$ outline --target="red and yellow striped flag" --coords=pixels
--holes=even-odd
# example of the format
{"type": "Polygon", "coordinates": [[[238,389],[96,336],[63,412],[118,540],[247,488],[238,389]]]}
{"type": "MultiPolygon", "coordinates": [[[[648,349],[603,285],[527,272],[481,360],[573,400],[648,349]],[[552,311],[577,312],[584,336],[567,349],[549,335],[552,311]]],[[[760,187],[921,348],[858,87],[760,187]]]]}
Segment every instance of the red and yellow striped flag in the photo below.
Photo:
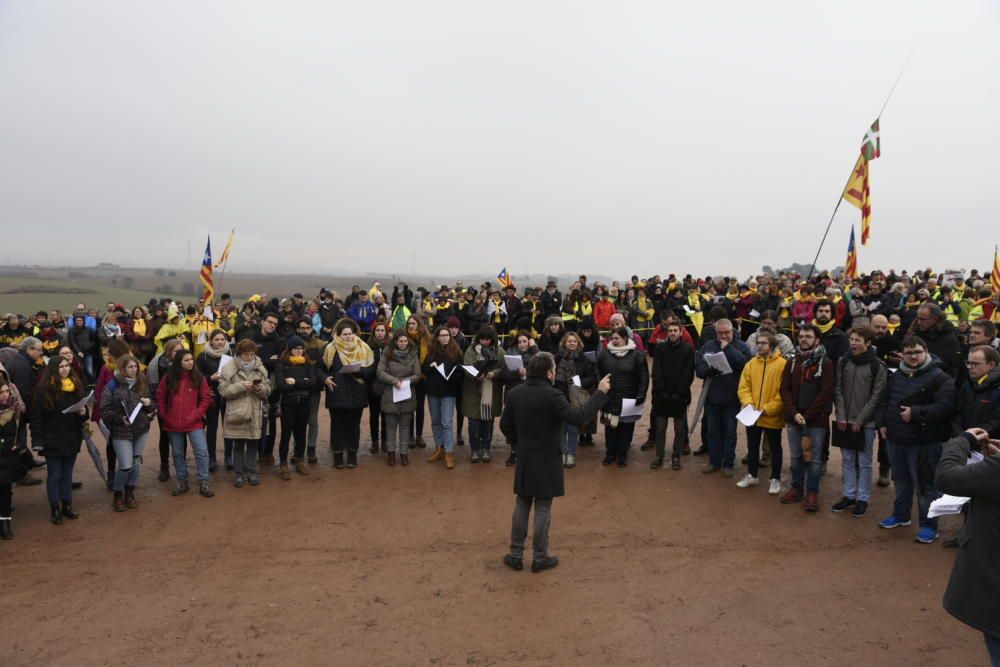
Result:
{"type": "Polygon", "coordinates": [[[994,294],[1000,294],[1000,247],[995,247],[995,255],[993,267],[991,275],[991,287],[994,294]]]}
{"type": "Polygon", "coordinates": [[[847,257],[843,276],[845,281],[853,281],[857,279],[858,275],[857,255],[856,251],[854,229],[852,225],[847,257]]]}
{"type": "Polygon", "coordinates": [[[215,270],[219,268],[227,262],[234,239],[235,229],[232,229],[225,246],[218,261],[214,265],[215,270]]]}
{"type": "Polygon", "coordinates": [[[859,156],[850,180],[843,194],[844,199],[859,209],[862,213],[861,236],[861,244],[867,246],[870,235],[871,211],[870,182],[870,176],[869,161],[880,157],[880,135],[879,122],[877,118],[864,137],[859,156]]]}
{"type": "Polygon", "coordinates": [[[199,277],[205,288],[204,295],[204,300],[206,304],[210,304],[214,296],[213,267],[211,253],[210,236],[207,241],[206,248],[201,267],[199,277]]]}

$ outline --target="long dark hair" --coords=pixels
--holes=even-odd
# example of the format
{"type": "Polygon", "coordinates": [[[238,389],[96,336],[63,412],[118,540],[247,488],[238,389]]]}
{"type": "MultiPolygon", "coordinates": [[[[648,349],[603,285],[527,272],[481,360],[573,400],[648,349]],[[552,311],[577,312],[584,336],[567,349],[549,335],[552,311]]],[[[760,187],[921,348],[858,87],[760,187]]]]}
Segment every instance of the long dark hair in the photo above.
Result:
{"type": "Polygon", "coordinates": [[[463,358],[463,354],[461,349],[453,337],[451,337],[448,344],[444,346],[441,345],[438,337],[441,331],[446,331],[451,335],[450,330],[444,326],[439,326],[434,330],[429,352],[428,359],[435,361],[448,361],[456,364],[461,362],[463,358]]]}
{"type": "Polygon", "coordinates": [[[122,377],[125,377],[125,366],[130,362],[136,362],[137,368],[135,389],[140,396],[147,393],[148,382],[141,363],[136,357],[131,354],[126,354],[117,358],[116,363],[116,373],[120,373],[122,377]]]}
{"type": "Polygon", "coordinates": [[[72,364],[57,354],[50,358],[38,381],[38,386],[42,392],[45,407],[50,410],[55,409],[58,403],[57,398],[62,391],[61,379],[59,373],[59,366],[63,361],[70,365],[70,372],[68,376],[73,382],[75,387],[73,395],[76,400],[83,398],[85,385],[81,377],[74,369],[72,364]]]}
{"type": "MultiPolygon", "coordinates": [[[[169,392],[173,393],[179,391],[181,383],[183,371],[181,363],[185,355],[190,354],[193,356],[192,352],[183,348],[179,348],[174,354],[166,379],[169,392]]],[[[195,364],[191,369],[189,379],[190,385],[193,389],[198,390],[204,378],[195,364]]]]}

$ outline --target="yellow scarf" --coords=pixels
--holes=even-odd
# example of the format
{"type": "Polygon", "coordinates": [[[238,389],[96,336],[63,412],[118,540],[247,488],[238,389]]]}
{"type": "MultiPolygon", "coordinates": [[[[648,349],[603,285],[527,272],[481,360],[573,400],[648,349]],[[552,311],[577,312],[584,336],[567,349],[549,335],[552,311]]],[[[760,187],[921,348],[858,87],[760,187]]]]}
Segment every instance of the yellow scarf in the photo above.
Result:
{"type": "Polygon", "coordinates": [[[345,343],[338,337],[328,344],[324,352],[324,363],[328,368],[332,367],[334,355],[338,355],[341,361],[345,366],[354,363],[360,363],[363,368],[372,365],[374,357],[372,350],[363,340],[355,336],[353,343],[345,343]]]}
{"type": "Polygon", "coordinates": [[[699,294],[695,293],[696,294],[688,294],[688,301],[689,305],[693,310],[697,311],[701,311],[701,300],[699,294]]]}
{"type": "Polygon", "coordinates": [[[146,321],[143,319],[137,319],[133,320],[132,327],[134,333],[139,336],[145,336],[147,330],[146,325],[146,321]]]}
{"type": "Polygon", "coordinates": [[[73,381],[70,377],[66,377],[61,379],[61,390],[65,392],[75,392],[76,387],[73,381]]]}
{"type": "Polygon", "coordinates": [[[819,323],[815,318],[812,322],[812,324],[819,328],[821,332],[821,334],[825,334],[831,330],[835,325],[835,320],[831,320],[831,321],[824,325],[819,323]]]}
{"type": "Polygon", "coordinates": [[[306,362],[306,358],[303,356],[289,356],[288,362],[292,365],[304,365],[306,362]]]}
{"type": "Polygon", "coordinates": [[[898,329],[900,325],[899,323],[889,323],[888,326],[888,330],[891,336],[898,329]]]}
{"type": "Polygon", "coordinates": [[[834,304],[839,304],[843,297],[840,295],[836,295],[832,297],[831,302],[834,304]]]}

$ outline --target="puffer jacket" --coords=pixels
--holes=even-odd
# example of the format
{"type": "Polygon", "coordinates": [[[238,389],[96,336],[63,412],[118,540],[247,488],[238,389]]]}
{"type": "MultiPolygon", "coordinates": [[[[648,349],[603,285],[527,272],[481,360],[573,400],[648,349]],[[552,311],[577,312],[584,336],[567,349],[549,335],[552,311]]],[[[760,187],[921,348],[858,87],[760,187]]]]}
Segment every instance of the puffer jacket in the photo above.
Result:
{"type": "Polygon", "coordinates": [[[745,365],[740,377],[738,396],[741,405],[753,405],[755,409],[763,411],[756,423],[757,427],[781,430],[784,426],[783,402],[780,393],[782,375],[787,361],[777,349],[767,359],[756,355],[745,365]]]}
{"type": "Polygon", "coordinates": [[[898,445],[919,445],[943,441],[947,437],[950,426],[949,421],[955,410],[955,392],[954,385],[948,373],[944,371],[939,360],[930,355],[921,367],[913,369],[902,363],[899,370],[887,379],[887,387],[878,408],[876,422],[878,426],[887,428],[889,441],[898,445]],[[911,410],[911,422],[903,422],[900,412],[902,406],[909,406],[911,410]]]}
{"type": "Polygon", "coordinates": [[[129,423],[129,417],[143,398],[153,399],[147,383],[140,393],[138,380],[129,388],[126,379],[116,372],[113,379],[104,387],[100,407],[100,415],[105,425],[111,432],[112,438],[132,441],[149,431],[152,418],[156,412],[156,403],[151,401],[150,405],[140,410],[133,422],[129,423]]]}
{"type": "Polygon", "coordinates": [[[381,394],[380,403],[382,412],[390,414],[403,414],[414,412],[416,408],[416,385],[421,379],[421,371],[418,352],[411,348],[407,348],[404,352],[394,348],[391,352],[384,351],[376,371],[376,378],[384,387],[381,394]],[[393,402],[393,386],[396,381],[405,381],[410,380],[410,398],[399,402],[393,402]]]}
{"type": "Polygon", "coordinates": [[[157,388],[156,403],[162,419],[163,430],[167,432],[187,433],[205,428],[205,416],[212,403],[208,382],[203,377],[198,387],[192,387],[189,372],[183,372],[180,379],[180,385],[176,391],[170,392],[168,378],[162,378],[157,388]]]}
{"type": "Polygon", "coordinates": [[[226,404],[226,411],[223,421],[223,433],[225,438],[253,440],[262,437],[263,405],[272,389],[266,368],[260,358],[255,356],[249,370],[244,370],[240,359],[236,358],[224,366],[221,372],[219,383],[219,391],[226,404]],[[247,390],[243,382],[261,380],[258,390],[247,390]]]}
{"type": "Polygon", "coordinates": [[[369,387],[374,380],[377,367],[373,364],[361,368],[360,375],[351,375],[340,372],[344,365],[339,354],[334,354],[330,367],[321,370],[332,379],[335,386],[331,389],[328,385],[326,391],[325,405],[330,410],[342,409],[353,410],[362,409],[368,405],[369,387]]]}
{"type": "Polygon", "coordinates": [[[856,361],[849,352],[838,361],[835,397],[835,411],[836,421],[871,427],[875,425],[876,411],[886,387],[888,372],[885,365],[878,359],[875,349],[871,348],[856,361]]]}
{"type": "Polygon", "coordinates": [[[273,381],[273,390],[280,394],[280,402],[285,403],[295,403],[303,401],[308,401],[313,393],[317,393],[323,388],[323,376],[317,365],[310,361],[302,364],[293,364],[289,362],[281,361],[275,366],[273,381]],[[292,378],[293,383],[286,382],[292,378]]]}
{"type": "Polygon", "coordinates": [[[47,408],[45,398],[39,394],[33,404],[31,420],[32,445],[42,444],[42,456],[66,457],[79,452],[83,438],[83,426],[87,419],[86,414],[82,415],[76,412],[63,415],[63,411],[83,397],[74,393],[58,391],[55,405],[51,408],[47,408]]]}
{"type": "Polygon", "coordinates": [[[623,398],[635,398],[637,406],[643,404],[646,398],[649,382],[649,374],[646,355],[635,348],[620,358],[605,349],[598,358],[598,376],[603,377],[610,374],[611,378],[611,386],[607,401],[604,406],[604,412],[614,415],[621,415],[623,398]]]}

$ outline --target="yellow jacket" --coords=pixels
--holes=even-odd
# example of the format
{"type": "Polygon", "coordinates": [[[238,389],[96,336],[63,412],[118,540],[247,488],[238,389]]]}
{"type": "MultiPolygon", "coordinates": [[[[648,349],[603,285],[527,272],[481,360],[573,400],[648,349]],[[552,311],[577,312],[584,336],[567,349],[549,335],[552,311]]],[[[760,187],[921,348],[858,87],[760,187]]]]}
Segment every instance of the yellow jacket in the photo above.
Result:
{"type": "Polygon", "coordinates": [[[740,378],[738,393],[741,406],[752,404],[756,409],[764,411],[755,425],[763,428],[780,429],[784,427],[783,405],[780,393],[780,389],[783,370],[786,364],[785,360],[777,350],[768,358],[764,359],[756,355],[745,365],[740,378]]]}

